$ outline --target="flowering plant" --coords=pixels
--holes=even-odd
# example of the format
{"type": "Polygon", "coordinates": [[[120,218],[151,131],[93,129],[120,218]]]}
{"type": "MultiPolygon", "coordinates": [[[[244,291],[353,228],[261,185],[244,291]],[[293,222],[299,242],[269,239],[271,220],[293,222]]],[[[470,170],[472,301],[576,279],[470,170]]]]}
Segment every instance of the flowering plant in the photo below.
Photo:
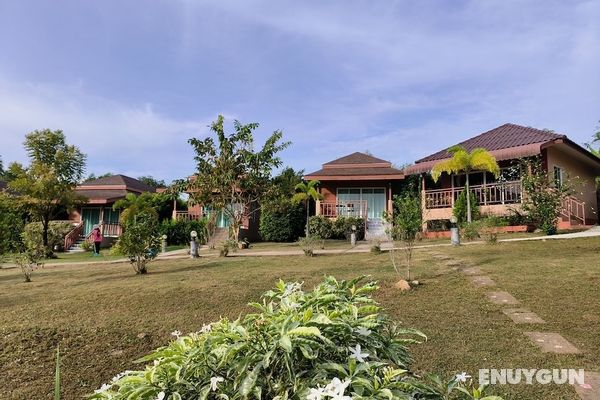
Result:
{"type": "Polygon", "coordinates": [[[121,399],[168,400],[193,399],[305,399],[314,400],[337,399],[483,399],[480,391],[465,390],[466,374],[455,377],[448,384],[440,385],[441,380],[423,379],[410,372],[410,357],[406,346],[426,339],[422,333],[413,329],[401,328],[381,313],[380,307],[370,296],[378,287],[375,281],[360,285],[361,278],[348,281],[339,281],[332,277],[328,277],[311,292],[304,292],[300,283],[279,282],[274,289],[265,293],[261,302],[250,304],[259,311],[234,321],[224,319],[204,327],[198,332],[183,336],[179,331],[173,331],[174,341],[140,360],[149,363],[144,370],[124,372],[92,395],[90,399],[121,399]]]}

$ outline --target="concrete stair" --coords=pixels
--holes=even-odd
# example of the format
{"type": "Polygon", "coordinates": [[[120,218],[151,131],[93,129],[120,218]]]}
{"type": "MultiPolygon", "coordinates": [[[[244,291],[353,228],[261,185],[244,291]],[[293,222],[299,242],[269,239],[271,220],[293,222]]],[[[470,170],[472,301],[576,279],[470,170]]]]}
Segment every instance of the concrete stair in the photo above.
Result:
{"type": "Polygon", "coordinates": [[[388,224],[383,221],[379,219],[367,220],[367,228],[365,236],[365,239],[368,240],[376,239],[387,240],[387,236],[386,229],[388,228],[388,224]]]}
{"type": "Polygon", "coordinates": [[[85,250],[80,246],[85,242],[85,238],[84,236],[80,236],[78,240],[68,249],[66,251],[69,253],[78,253],[85,252],[85,250]]]}

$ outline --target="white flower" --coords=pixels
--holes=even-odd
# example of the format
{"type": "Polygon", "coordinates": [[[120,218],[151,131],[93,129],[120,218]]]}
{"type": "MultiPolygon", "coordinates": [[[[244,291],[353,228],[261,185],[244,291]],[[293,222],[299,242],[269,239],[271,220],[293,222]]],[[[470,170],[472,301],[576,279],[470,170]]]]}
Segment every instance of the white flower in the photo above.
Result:
{"type": "Polygon", "coordinates": [[[369,354],[367,353],[362,353],[361,347],[358,343],[355,348],[348,347],[351,353],[350,358],[354,358],[355,359],[359,362],[365,362],[365,359],[368,358],[369,354]]]}
{"type": "Polygon", "coordinates": [[[360,335],[365,336],[369,336],[372,332],[368,329],[362,326],[358,328],[354,331],[360,335]]]}
{"type": "Polygon", "coordinates": [[[332,380],[325,388],[325,394],[335,400],[349,400],[353,399],[349,396],[345,396],[344,393],[347,387],[350,385],[351,381],[347,379],[342,382],[338,377],[332,379],[332,380]]]}
{"type": "Polygon", "coordinates": [[[307,400],[321,400],[325,394],[325,389],[320,387],[316,387],[318,388],[311,388],[308,395],[307,396],[307,400]]]}
{"type": "Polygon", "coordinates": [[[110,389],[112,385],[108,384],[103,384],[100,389],[95,390],[94,393],[96,394],[103,393],[110,389]]]}
{"type": "Polygon", "coordinates": [[[176,331],[171,332],[171,335],[176,337],[178,338],[183,334],[178,330],[174,330],[176,331]]]}
{"type": "Polygon", "coordinates": [[[464,383],[469,379],[472,377],[465,372],[463,372],[461,373],[456,375],[455,377],[455,381],[459,382],[464,383]]]}
{"type": "Polygon", "coordinates": [[[162,392],[159,392],[156,398],[156,400],[164,400],[166,395],[164,391],[160,391],[162,392]]]}
{"type": "Polygon", "coordinates": [[[200,331],[202,333],[207,333],[211,331],[212,329],[212,324],[203,324],[203,325],[200,331]]]}
{"type": "Polygon", "coordinates": [[[216,391],[218,388],[218,383],[224,381],[224,378],[219,376],[217,377],[211,377],[210,381],[211,389],[212,391],[216,391]]]}

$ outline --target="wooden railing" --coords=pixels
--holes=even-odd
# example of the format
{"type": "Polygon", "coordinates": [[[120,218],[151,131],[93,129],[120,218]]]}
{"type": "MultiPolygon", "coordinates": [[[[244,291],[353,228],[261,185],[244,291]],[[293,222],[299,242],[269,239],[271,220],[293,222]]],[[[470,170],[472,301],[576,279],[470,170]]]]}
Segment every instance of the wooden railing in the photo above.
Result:
{"type": "Polygon", "coordinates": [[[104,222],[100,224],[101,228],[101,232],[103,236],[108,237],[117,237],[121,236],[122,232],[122,228],[120,224],[118,223],[108,223],[104,222]]]}
{"type": "Polygon", "coordinates": [[[83,232],[84,227],[83,222],[81,222],[78,224],[65,236],[64,241],[64,251],[68,251],[77,241],[81,236],[83,232]]]}
{"type": "Polygon", "coordinates": [[[203,217],[202,216],[201,214],[191,213],[187,212],[189,211],[176,211],[174,214],[176,220],[199,220],[203,217]]]}
{"type": "MultiPolygon", "coordinates": [[[[522,186],[521,181],[512,181],[508,182],[502,182],[483,185],[474,185],[470,186],[470,190],[474,193],[479,205],[513,204],[522,202],[522,186]]],[[[450,208],[454,207],[454,203],[460,194],[464,191],[464,187],[456,188],[434,190],[425,190],[425,205],[427,209],[440,208],[450,208]]]]}
{"type": "Polygon", "coordinates": [[[349,201],[327,202],[320,202],[319,214],[329,218],[335,218],[339,216],[352,217],[367,217],[368,213],[368,208],[367,201],[363,200],[364,201],[349,201]]]}
{"type": "Polygon", "coordinates": [[[569,220],[574,219],[585,225],[585,202],[581,201],[574,197],[568,196],[562,200],[561,215],[569,220]]]}

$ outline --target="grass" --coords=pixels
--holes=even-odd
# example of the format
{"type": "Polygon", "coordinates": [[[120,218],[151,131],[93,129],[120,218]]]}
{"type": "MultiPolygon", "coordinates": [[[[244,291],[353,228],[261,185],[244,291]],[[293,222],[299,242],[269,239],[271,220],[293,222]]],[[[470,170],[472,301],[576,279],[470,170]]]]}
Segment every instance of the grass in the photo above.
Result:
{"type": "MultiPolygon", "coordinates": [[[[120,371],[140,367],[132,361],[172,339],[169,333],[176,329],[186,332],[196,331],[205,323],[224,317],[234,318],[251,310],[246,305],[280,279],[305,281],[309,288],[328,273],[344,279],[367,273],[381,282],[381,289],[376,296],[392,318],[426,333],[430,341],[411,347],[416,372],[434,371],[449,375],[464,371],[476,376],[478,368],[583,368],[600,371],[600,264],[597,260],[600,244],[597,238],[586,239],[504,243],[495,246],[478,245],[455,248],[430,248],[417,250],[414,275],[425,284],[408,293],[399,293],[392,285],[397,280],[387,255],[357,254],[305,257],[210,258],[160,261],[151,264],[148,276],[136,276],[128,264],[54,265],[34,272],[33,282],[25,284],[17,269],[0,270],[0,395],[1,399],[51,398],[53,390],[55,351],[60,344],[63,398],[78,398],[93,391],[120,371]],[[527,327],[516,325],[501,313],[501,307],[486,302],[484,291],[473,287],[465,277],[453,268],[459,263],[481,266],[496,282],[549,323],[538,329],[560,333],[583,352],[579,355],[556,355],[540,352],[523,334],[527,327]],[[440,261],[432,257],[434,253],[450,255],[454,262],[440,261]]],[[[494,387],[495,392],[509,399],[578,399],[569,386],[521,386],[494,387]]]]}

